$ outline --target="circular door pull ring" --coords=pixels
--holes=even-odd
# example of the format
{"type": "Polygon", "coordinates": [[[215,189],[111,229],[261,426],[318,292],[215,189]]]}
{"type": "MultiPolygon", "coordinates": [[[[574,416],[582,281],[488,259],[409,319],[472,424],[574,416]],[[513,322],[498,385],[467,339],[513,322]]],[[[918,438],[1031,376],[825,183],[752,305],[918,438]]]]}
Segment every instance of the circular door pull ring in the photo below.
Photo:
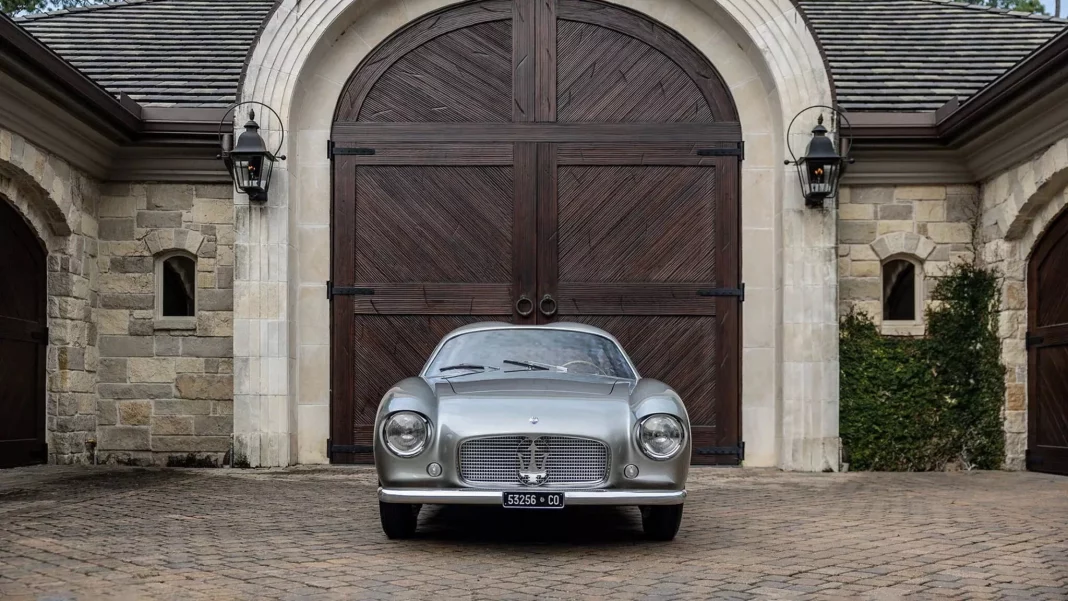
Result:
{"type": "Polygon", "coordinates": [[[534,303],[528,296],[524,294],[515,302],[515,309],[518,314],[523,317],[526,317],[530,315],[534,312],[534,303]]]}
{"type": "Polygon", "coordinates": [[[544,316],[550,317],[556,314],[558,308],[555,299],[550,294],[546,294],[539,302],[539,309],[544,316]]]}

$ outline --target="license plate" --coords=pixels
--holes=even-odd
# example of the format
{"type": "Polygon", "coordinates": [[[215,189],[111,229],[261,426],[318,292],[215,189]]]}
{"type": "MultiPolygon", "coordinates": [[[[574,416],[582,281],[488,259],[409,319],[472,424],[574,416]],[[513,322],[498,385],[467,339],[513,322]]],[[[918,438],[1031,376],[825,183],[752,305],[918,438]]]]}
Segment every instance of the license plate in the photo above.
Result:
{"type": "Polygon", "coordinates": [[[565,495],[561,492],[518,492],[514,493],[510,492],[503,493],[502,504],[504,508],[525,508],[548,509],[559,509],[564,507],[565,503],[565,495]]]}

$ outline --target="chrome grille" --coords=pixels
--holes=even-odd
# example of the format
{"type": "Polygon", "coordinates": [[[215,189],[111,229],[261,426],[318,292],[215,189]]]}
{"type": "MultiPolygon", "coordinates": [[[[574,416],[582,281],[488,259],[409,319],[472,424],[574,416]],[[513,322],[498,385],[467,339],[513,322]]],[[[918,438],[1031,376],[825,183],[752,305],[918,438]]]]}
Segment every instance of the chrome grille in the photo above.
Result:
{"type": "Polygon", "coordinates": [[[530,461],[529,442],[536,438],[539,453],[548,453],[545,460],[548,477],[543,486],[587,484],[599,483],[606,479],[608,467],[608,448],[604,443],[590,439],[561,436],[497,436],[469,439],[460,445],[460,474],[462,479],[473,484],[519,485],[518,473],[521,453],[523,465],[528,465],[530,461]]]}

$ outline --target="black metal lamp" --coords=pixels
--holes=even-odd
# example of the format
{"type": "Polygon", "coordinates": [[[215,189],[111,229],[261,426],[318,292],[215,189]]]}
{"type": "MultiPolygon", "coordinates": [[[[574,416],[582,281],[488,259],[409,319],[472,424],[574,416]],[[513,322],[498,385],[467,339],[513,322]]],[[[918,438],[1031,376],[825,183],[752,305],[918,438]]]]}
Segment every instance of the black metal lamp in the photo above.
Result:
{"type": "MultiPolygon", "coordinates": [[[[268,197],[268,192],[275,162],[287,158],[283,155],[277,155],[284,141],[284,128],[278,150],[274,152],[269,151],[260,133],[254,110],[250,109],[244,131],[239,137],[235,146],[229,148],[231,136],[227,134],[221,134],[222,122],[220,122],[220,131],[222,151],[220,157],[224,162],[238,190],[248,195],[249,200],[253,202],[265,202],[268,197]]],[[[247,101],[232,106],[224,115],[223,121],[231,111],[244,104],[257,104],[263,106],[279,117],[273,110],[259,102],[247,101]]]]}
{"type": "MultiPolygon", "coordinates": [[[[799,180],[808,207],[823,207],[825,200],[836,196],[839,183],[847,165],[853,163],[853,159],[839,154],[832,139],[827,136],[829,130],[823,125],[824,115],[820,114],[804,155],[799,158],[793,155],[793,161],[784,161],[788,165],[793,164],[797,168],[799,180]]],[[[830,107],[814,106],[802,110],[791,122],[791,127],[801,113],[814,108],[826,108],[845,118],[839,111],[830,107]]]]}

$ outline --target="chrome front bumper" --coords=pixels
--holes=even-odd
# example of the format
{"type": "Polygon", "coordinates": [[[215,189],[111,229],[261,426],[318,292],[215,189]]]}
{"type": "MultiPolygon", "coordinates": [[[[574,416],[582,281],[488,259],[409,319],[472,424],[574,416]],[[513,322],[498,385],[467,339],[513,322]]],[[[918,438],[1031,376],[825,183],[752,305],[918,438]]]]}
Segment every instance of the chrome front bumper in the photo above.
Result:
{"type": "MultiPolygon", "coordinates": [[[[379,500],[388,503],[480,505],[501,505],[503,490],[463,489],[413,489],[379,488],[379,500]]],[[[687,495],[686,491],[608,490],[554,490],[550,487],[545,487],[553,492],[562,492],[565,496],[565,506],[576,505],[673,505],[683,504],[687,495]]],[[[537,489],[525,489],[532,492],[537,489]]]]}

